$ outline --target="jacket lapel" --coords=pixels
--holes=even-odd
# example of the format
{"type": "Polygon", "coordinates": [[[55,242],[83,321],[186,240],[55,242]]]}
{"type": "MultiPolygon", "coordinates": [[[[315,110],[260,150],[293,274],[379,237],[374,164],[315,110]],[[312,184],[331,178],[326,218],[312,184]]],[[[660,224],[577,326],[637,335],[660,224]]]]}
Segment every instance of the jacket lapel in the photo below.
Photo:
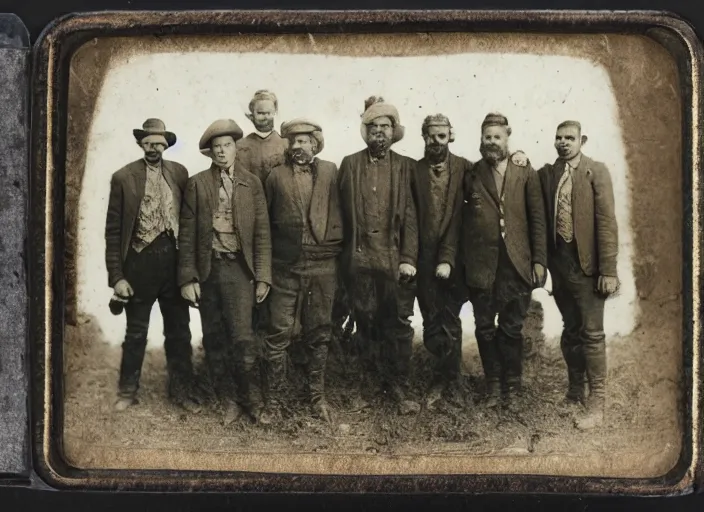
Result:
{"type": "Polygon", "coordinates": [[[177,185],[174,179],[173,170],[169,163],[166,161],[162,161],[162,165],[163,173],[165,179],[168,185],[172,192],[177,191],[177,185]]]}
{"type": "Polygon", "coordinates": [[[308,213],[307,214],[312,233],[318,243],[322,243],[325,238],[327,224],[329,201],[329,182],[326,176],[321,176],[318,166],[319,166],[317,158],[312,164],[313,182],[312,195],[308,213]]]}
{"type": "Polygon", "coordinates": [[[477,165],[478,169],[478,173],[481,180],[485,188],[489,193],[493,200],[496,207],[498,208],[499,204],[499,198],[498,193],[494,179],[492,170],[490,166],[486,160],[482,159],[477,165]]]}
{"type": "Polygon", "coordinates": [[[455,191],[457,187],[457,181],[461,178],[458,163],[454,155],[450,153],[448,160],[448,168],[446,172],[450,172],[448,183],[447,196],[444,205],[444,210],[441,224],[440,225],[440,232],[444,234],[450,222],[451,215],[454,210],[455,196],[455,191]]]}
{"type": "MultiPolygon", "coordinates": [[[[419,205],[426,211],[430,203],[430,186],[429,173],[431,172],[428,161],[424,158],[418,163],[416,174],[416,181],[418,185],[417,189],[419,205]]],[[[427,219],[427,215],[423,215],[423,219],[427,219]]]]}
{"type": "Polygon", "coordinates": [[[395,154],[393,151],[389,151],[388,158],[390,158],[391,186],[391,213],[392,211],[391,220],[391,231],[392,233],[396,216],[399,214],[399,205],[401,189],[399,185],[399,180],[401,171],[400,168],[400,161],[395,158],[395,154]]]}
{"type": "Polygon", "coordinates": [[[242,178],[242,173],[246,172],[243,167],[241,167],[239,163],[235,163],[233,175],[232,211],[234,224],[241,238],[242,232],[239,219],[240,219],[240,213],[238,209],[243,203],[240,199],[240,194],[243,193],[242,187],[249,187],[247,181],[242,178]]]}
{"type": "Polygon", "coordinates": [[[576,169],[573,170],[573,181],[572,198],[573,212],[579,211],[581,210],[580,203],[584,198],[589,196],[585,193],[589,185],[587,175],[589,171],[589,161],[583,154],[576,169]]]}
{"type": "Polygon", "coordinates": [[[140,159],[132,169],[131,186],[137,205],[140,205],[145,194],[146,176],[146,163],[140,159]]]}
{"type": "Polygon", "coordinates": [[[506,197],[510,194],[512,194],[516,186],[516,184],[519,175],[516,168],[515,164],[509,159],[506,171],[504,186],[504,196],[506,197]]]}

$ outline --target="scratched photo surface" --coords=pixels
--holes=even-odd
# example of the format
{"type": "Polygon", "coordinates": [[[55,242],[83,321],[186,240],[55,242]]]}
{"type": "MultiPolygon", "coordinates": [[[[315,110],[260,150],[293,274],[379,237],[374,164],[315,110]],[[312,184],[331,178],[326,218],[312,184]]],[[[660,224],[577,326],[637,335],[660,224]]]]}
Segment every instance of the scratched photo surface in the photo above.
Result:
{"type": "Polygon", "coordinates": [[[96,39],[81,47],[71,60],[66,190],[67,288],[64,369],[63,449],[68,463],[81,468],[220,470],[338,474],[414,474],[503,473],[647,478],[667,473],[679,459],[682,433],[681,99],[674,60],[659,44],[642,36],[432,34],[227,36],[96,39]],[[578,152],[563,158],[584,134],[588,139],[578,152]],[[603,286],[619,287],[604,300],[603,286]]]}

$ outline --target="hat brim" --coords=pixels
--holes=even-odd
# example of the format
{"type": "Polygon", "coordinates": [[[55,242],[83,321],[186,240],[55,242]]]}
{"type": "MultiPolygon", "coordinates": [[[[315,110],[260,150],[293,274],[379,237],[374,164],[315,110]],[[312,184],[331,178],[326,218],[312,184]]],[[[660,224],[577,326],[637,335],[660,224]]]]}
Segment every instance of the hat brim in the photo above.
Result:
{"type": "Polygon", "coordinates": [[[235,142],[243,138],[243,132],[240,130],[223,130],[221,131],[215,131],[211,134],[212,133],[206,133],[200,142],[199,147],[202,153],[205,151],[210,151],[211,142],[214,138],[218,137],[227,136],[231,136],[235,142]]]}
{"type": "Polygon", "coordinates": [[[150,135],[162,135],[166,140],[169,147],[173,146],[176,143],[177,139],[176,135],[172,132],[166,131],[148,131],[141,129],[134,129],[133,134],[137,142],[140,143],[142,139],[150,135]]]}

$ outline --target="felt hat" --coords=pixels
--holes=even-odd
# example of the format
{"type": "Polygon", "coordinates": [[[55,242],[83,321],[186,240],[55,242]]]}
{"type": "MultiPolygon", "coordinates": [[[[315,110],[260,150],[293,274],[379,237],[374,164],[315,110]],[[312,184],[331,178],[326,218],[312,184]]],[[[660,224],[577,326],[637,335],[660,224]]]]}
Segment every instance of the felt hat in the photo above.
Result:
{"type": "Polygon", "coordinates": [[[233,119],[220,119],[212,123],[204,132],[199,142],[199,150],[205,155],[209,156],[211,151],[210,145],[212,138],[228,135],[232,136],[235,142],[243,137],[243,131],[233,119]]]}
{"type": "Polygon", "coordinates": [[[321,126],[318,124],[308,119],[302,118],[298,118],[293,120],[282,123],[281,128],[281,133],[282,137],[287,138],[300,134],[307,134],[313,136],[317,142],[317,148],[315,154],[317,154],[321,152],[324,146],[324,140],[321,126]]]}
{"type": "Polygon", "coordinates": [[[168,147],[172,146],[176,143],[177,137],[173,132],[166,131],[164,122],[162,120],[154,118],[148,118],[143,124],[142,129],[133,129],[133,134],[138,144],[140,144],[148,138],[147,142],[161,142],[168,147]]]}
{"type": "Polygon", "coordinates": [[[488,126],[509,126],[507,118],[502,114],[494,112],[494,113],[488,113],[482,123],[481,128],[483,129],[488,126]]]}
{"type": "Polygon", "coordinates": [[[399,141],[404,137],[405,129],[400,123],[400,117],[398,111],[393,105],[386,103],[382,97],[378,97],[372,96],[365,101],[365,110],[362,115],[361,134],[364,141],[367,142],[367,125],[371,123],[374,119],[381,117],[388,117],[393,120],[394,128],[392,139],[392,144],[399,141]]]}

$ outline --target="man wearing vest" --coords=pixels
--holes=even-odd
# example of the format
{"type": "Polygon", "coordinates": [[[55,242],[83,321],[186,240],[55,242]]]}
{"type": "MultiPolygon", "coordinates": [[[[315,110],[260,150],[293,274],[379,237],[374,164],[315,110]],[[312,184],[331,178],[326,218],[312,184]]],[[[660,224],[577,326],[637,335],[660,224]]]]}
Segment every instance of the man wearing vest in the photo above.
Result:
{"type": "Polygon", "coordinates": [[[529,164],[521,167],[509,158],[508,143],[511,130],[505,115],[487,114],[482,124],[481,153],[483,158],[465,176],[462,227],[462,248],[464,269],[475,319],[477,341],[486,381],[487,406],[495,407],[503,393],[508,403],[521,389],[523,346],[522,328],[530,304],[532,288],[544,286],[546,275],[546,238],[545,215],[538,175],[529,164]],[[495,322],[498,314],[498,329],[495,322]]]}
{"type": "Polygon", "coordinates": [[[123,410],[136,403],[141,371],[146,348],[150,316],[154,302],[158,300],[164,323],[164,343],[169,379],[169,394],[171,399],[193,413],[200,409],[194,401],[191,339],[188,303],[181,298],[177,284],[177,241],[181,200],[188,178],[188,172],[182,164],[162,159],[162,153],[176,143],[176,135],[166,130],[162,120],[148,118],[141,129],[132,130],[136,141],[144,152],[144,157],[127,165],[112,175],[105,231],[108,283],[114,290],[113,304],[124,304],[127,324],[120,369],[118,400],[115,405],[116,409],[123,410]]]}
{"type": "Polygon", "coordinates": [[[227,425],[239,418],[245,409],[256,422],[261,412],[262,405],[256,365],[257,347],[252,325],[252,313],[255,301],[260,304],[267,296],[271,281],[271,246],[270,229],[263,187],[256,176],[244,170],[235,159],[236,153],[235,142],[242,137],[242,131],[233,120],[223,119],[210,124],[201,138],[199,146],[202,153],[212,158],[212,166],[189,179],[181,211],[179,278],[182,296],[200,309],[203,329],[203,344],[214,388],[224,410],[223,422],[227,425]]]}
{"type": "Polygon", "coordinates": [[[315,155],[322,151],[324,142],[322,128],[315,122],[304,119],[296,119],[282,124],[281,133],[289,142],[286,164],[273,169],[266,182],[265,187],[272,230],[273,283],[269,299],[270,315],[269,332],[265,339],[264,356],[267,366],[268,401],[261,423],[271,422],[281,418],[283,394],[286,386],[287,350],[293,338],[300,336],[307,352],[307,370],[308,384],[313,413],[327,422],[331,420],[324,394],[325,367],[332,333],[331,316],[337,278],[338,256],[342,249],[342,223],[337,178],[337,166],[331,162],[319,159],[315,155]]]}
{"type": "Polygon", "coordinates": [[[457,384],[461,367],[462,329],[459,314],[465,299],[465,289],[456,260],[461,219],[462,189],[464,175],[471,169],[471,163],[465,159],[452,154],[449,149],[449,144],[454,141],[454,130],[447,116],[436,113],[425,118],[421,130],[425,143],[425,157],[418,162],[416,171],[412,176],[411,183],[417,211],[419,232],[418,285],[417,291],[419,305],[423,319],[423,335],[424,345],[436,358],[433,379],[426,401],[429,408],[442,398],[443,392],[450,392],[453,384],[457,384]]]}
{"type": "Polygon", "coordinates": [[[389,391],[401,414],[415,413],[421,408],[417,403],[408,399],[407,394],[414,332],[409,319],[413,313],[414,280],[418,251],[418,235],[416,210],[411,191],[410,182],[416,162],[391,150],[391,145],[402,139],[404,132],[397,109],[380,98],[372,97],[366,101],[361,126],[361,135],[367,145],[365,149],[343,158],[340,167],[340,190],[345,234],[342,261],[345,287],[353,305],[355,320],[361,344],[362,376],[359,380],[361,397],[365,378],[380,377],[385,391],[389,391]]]}
{"type": "Polygon", "coordinates": [[[565,121],[558,126],[555,141],[558,157],[554,165],[547,165],[539,171],[546,207],[550,235],[548,257],[553,286],[553,295],[563,318],[564,327],[561,339],[561,347],[567,367],[569,385],[565,401],[586,404],[586,413],[577,418],[575,423],[578,429],[596,428],[603,423],[607,366],[605,349],[604,312],[605,299],[620,288],[617,274],[618,228],[615,216],[614,197],[610,173],[604,164],[593,160],[582,153],[582,146],[587,140],[578,121],[565,121]],[[589,395],[585,402],[585,375],[588,382],[589,395]]]}

